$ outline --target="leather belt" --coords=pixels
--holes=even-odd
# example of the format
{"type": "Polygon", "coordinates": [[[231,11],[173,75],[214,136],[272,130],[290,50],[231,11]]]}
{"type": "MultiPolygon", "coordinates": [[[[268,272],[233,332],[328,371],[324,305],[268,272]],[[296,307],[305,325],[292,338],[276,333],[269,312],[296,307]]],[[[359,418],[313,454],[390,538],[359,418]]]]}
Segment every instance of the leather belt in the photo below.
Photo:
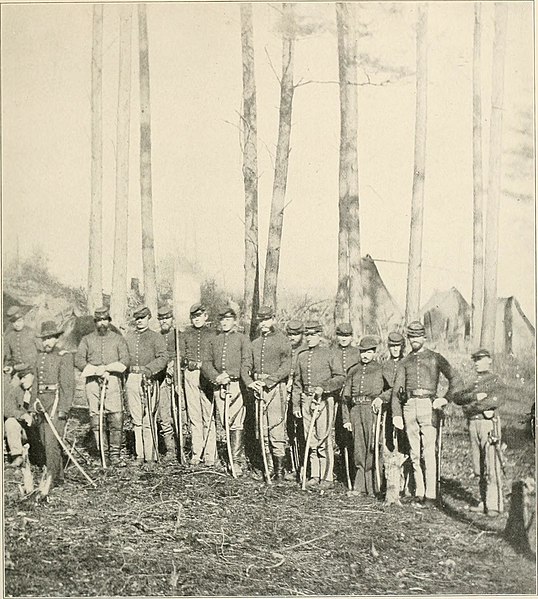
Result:
{"type": "Polygon", "coordinates": [[[409,397],[412,398],[431,398],[435,395],[434,391],[423,389],[417,389],[409,391],[409,397]]]}
{"type": "Polygon", "coordinates": [[[479,413],[468,417],[469,420],[487,420],[483,413],[479,413]]]}
{"type": "Polygon", "coordinates": [[[130,373],[141,373],[143,367],[139,366],[131,366],[129,369],[130,373]]]}
{"type": "Polygon", "coordinates": [[[363,395],[356,395],[351,397],[351,404],[354,405],[362,404],[367,403],[371,403],[372,399],[374,399],[369,396],[363,395]]]}
{"type": "Polygon", "coordinates": [[[56,391],[60,388],[58,384],[47,385],[41,384],[38,387],[38,391],[41,392],[56,391]]]}

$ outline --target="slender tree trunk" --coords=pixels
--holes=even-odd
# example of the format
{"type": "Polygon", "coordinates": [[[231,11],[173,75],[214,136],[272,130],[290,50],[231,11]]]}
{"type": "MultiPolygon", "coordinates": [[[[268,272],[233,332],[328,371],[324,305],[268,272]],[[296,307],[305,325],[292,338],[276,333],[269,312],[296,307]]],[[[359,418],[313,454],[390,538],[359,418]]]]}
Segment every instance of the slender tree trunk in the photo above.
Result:
{"type": "Polygon", "coordinates": [[[481,2],[474,2],[474,33],[473,56],[473,217],[473,270],[471,310],[472,308],[471,331],[472,342],[475,347],[479,344],[482,314],[484,285],[484,250],[483,227],[483,187],[482,152],[481,69],[481,2]]]}
{"type": "Polygon", "coordinates": [[[138,4],[139,39],[139,68],[140,90],[140,179],[141,201],[142,247],[143,270],[144,276],[145,303],[150,309],[154,318],[156,318],[157,304],[157,294],[156,271],[154,243],[152,189],[151,144],[150,78],[149,65],[149,49],[147,25],[146,4],[138,4]]]}
{"type": "Polygon", "coordinates": [[[93,4],[93,11],[91,78],[91,200],[89,242],[88,291],[88,307],[90,314],[102,304],[102,164],[102,73],[103,51],[103,4],[93,4]]]}
{"type": "Polygon", "coordinates": [[[339,65],[340,115],[339,190],[338,282],[335,315],[337,321],[350,321],[356,331],[362,331],[362,303],[363,291],[361,273],[359,198],[358,165],[358,150],[357,146],[358,130],[357,49],[356,34],[352,14],[353,6],[348,3],[336,3],[339,65]]]}
{"type": "Polygon", "coordinates": [[[122,326],[126,322],[127,301],[128,200],[129,188],[130,99],[131,89],[131,49],[132,7],[128,5],[122,5],[120,11],[120,40],[117,127],[116,160],[116,189],[115,222],[114,253],[111,310],[112,319],[118,325],[122,326]]]}
{"type": "Polygon", "coordinates": [[[243,113],[242,117],[243,143],[243,175],[245,195],[245,236],[244,240],[245,248],[244,285],[244,315],[246,322],[246,330],[252,327],[255,322],[254,314],[259,304],[259,283],[256,276],[258,264],[258,173],[257,150],[257,119],[255,78],[252,6],[250,3],[240,3],[243,84],[243,113]]]}
{"type": "Polygon", "coordinates": [[[497,298],[498,227],[501,186],[502,158],[502,119],[504,84],[504,72],[507,20],[507,4],[499,2],[495,4],[495,31],[493,43],[492,82],[492,98],[490,128],[489,172],[488,181],[488,195],[485,246],[484,287],[484,303],[481,333],[481,345],[494,351],[497,298]]]}
{"type": "Polygon", "coordinates": [[[283,3],[282,57],[282,75],[280,83],[280,97],[279,124],[272,198],[264,279],[263,302],[276,308],[279,265],[288,170],[289,161],[293,97],[294,93],[293,71],[295,40],[294,7],[293,3],[283,3]]]}
{"type": "Polygon", "coordinates": [[[427,3],[418,4],[418,13],[416,39],[416,110],[414,164],[410,232],[409,255],[406,300],[406,321],[409,322],[419,318],[421,290],[423,219],[425,172],[427,125],[427,15],[428,7],[427,3]]]}

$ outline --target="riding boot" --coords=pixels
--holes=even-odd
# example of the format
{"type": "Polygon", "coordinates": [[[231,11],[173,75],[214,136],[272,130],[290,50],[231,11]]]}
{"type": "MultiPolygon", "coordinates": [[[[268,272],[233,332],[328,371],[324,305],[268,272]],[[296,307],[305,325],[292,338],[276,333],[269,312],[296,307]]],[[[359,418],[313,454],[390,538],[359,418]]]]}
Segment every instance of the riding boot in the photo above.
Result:
{"type": "Polygon", "coordinates": [[[107,413],[107,420],[109,432],[109,456],[112,465],[124,465],[121,460],[122,429],[123,425],[123,416],[122,412],[107,413]]]}
{"type": "Polygon", "coordinates": [[[91,421],[90,425],[94,437],[96,448],[96,454],[100,457],[100,438],[99,419],[99,415],[91,415],[91,421]]]}
{"type": "Polygon", "coordinates": [[[172,462],[177,460],[176,449],[176,445],[175,440],[173,434],[171,435],[163,435],[163,437],[166,449],[166,453],[163,459],[164,462],[172,462]]]}
{"type": "Polygon", "coordinates": [[[278,482],[284,480],[284,457],[278,456],[273,456],[274,470],[274,480],[278,482]]]}
{"type": "Polygon", "coordinates": [[[243,473],[242,466],[244,463],[244,441],[243,430],[233,429],[230,432],[230,441],[232,453],[232,457],[235,473],[237,477],[242,476],[243,473]]]}

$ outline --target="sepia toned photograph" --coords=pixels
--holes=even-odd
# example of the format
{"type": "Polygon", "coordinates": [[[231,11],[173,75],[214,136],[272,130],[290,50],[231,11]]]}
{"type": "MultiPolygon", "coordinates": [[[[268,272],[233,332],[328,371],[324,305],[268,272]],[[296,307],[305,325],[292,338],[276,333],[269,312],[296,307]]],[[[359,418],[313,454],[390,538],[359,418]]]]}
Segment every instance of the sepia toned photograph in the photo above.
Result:
{"type": "Polygon", "coordinates": [[[536,595],[536,303],[535,8],[532,1],[471,1],[227,2],[1,3],[2,350],[3,354],[2,580],[4,597],[361,596],[536,595]]]}

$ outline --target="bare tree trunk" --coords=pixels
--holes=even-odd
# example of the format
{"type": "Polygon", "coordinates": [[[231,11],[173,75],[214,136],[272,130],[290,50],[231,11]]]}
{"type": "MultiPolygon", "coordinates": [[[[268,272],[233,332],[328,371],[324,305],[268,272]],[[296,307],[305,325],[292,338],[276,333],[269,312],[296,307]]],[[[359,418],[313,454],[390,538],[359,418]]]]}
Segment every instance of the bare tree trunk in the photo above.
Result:
{"type": "Polygon", "coordinates": [[[351,11],[353,7],[348,3],[336,3],[339,65],[340,115],[339,192],[338,280],[335,316],[338,321],[349,320],[356,331],[362,331],[362,299],[363,291],[361,275],[360,235],[358,164],[358,150],[357,146],[358,130],[357,50],[356,34],[351,11]]]}
{"type": "Polygon", "coordinates": [[[485,246],[484,289],[484,303],[481,333],[481,345],[494,351],[495,333],[497,298],[498,227],[501,186],[502,154],[502,119],[504,84],[504,70],[507,23],[507,7],[505,3],[495,3],[495,31],[493,43],[492,82],[492,104],[491,108],[488,195],[485,246]]]}
{"type": "Polygon", "coordinates": [[[89,238],[88,293],[88,307],[90,314],[102,304],[102,164],[102,73],[103,51],[103,4],[93,4],[93,11],[91,78],[91,199],[89,238]]]}
{"type": "Polygon", "coordinates": [[[115,222],[114,255],[111,306],[111,315],[114,322],[120,326],[126,322],[127,302],[127,281],[128,215],[129,169],[130,113],[131,75],[131,49],[132,7],[128,5],[123,5],[120,10],[120,40],[117,127],[116,160],[116,189],[115,222]]]}
{"type": "Polygon", "coordinates": [[[257,280],[258,256],[258,174],[257,151],[257,119],[255,73],[254,68],[254,53],[252,7],[250,3],[240,3],[243,83],[243,112],[242,119],[243,141],[243,175],[245,195],[245,234],[244,299],[244,316],[246,321],[247,329],[255,322],[254,314],[259,303],[259,284],[257,280]]]}
{"type": "Polygon", "coordinates": [[[263,302],[276,308],[280,250],[281,244],[290,149],[292,106],[294,90],[293,77],[293,70],[295,39],[294,7],[293,3],[283,3],[282,53],[282,75],[280,83],[281,92],[280,96],[279,125],[272,198],[265,269],[263,297],[263,302]]]}
{"type": "Polygon", "coordinates": [[[471,307],[472,311],[471,326],[471,338],[475,347],[479,344],[483,302],[484,282],[484,255],[483,222],[483,183],[482,160],[482,128],[481,121],[482,117],[481,104],[482,99],[481,88],[481,2],[474,2],[474,33],[473,56],[473,217],[473,270],[471,307]]]}
{"type": "Polygon", "coordinates": [[[414,167],[411,212],[409,255],[406,300],[406,322],[419,318],[421,289],[422,247],[425,172],[427,125],[427,19],[428,3],[418,4],[418,13],[416,39],[416,110],[415,133],[414,167]]]}
{"type": "Polygon", "coordinates": [[[157,292],[153,221],[152,184],[151,155],[151,122],[150,99],[149,48],[147,25],[146,4],[138,4],[139,37],[139,63],[140,97],[140,177],[141,203],[142,251],[144,281],[145,303],[150,309],[154,318],[156,317],[157,305],[157,292]]]}

